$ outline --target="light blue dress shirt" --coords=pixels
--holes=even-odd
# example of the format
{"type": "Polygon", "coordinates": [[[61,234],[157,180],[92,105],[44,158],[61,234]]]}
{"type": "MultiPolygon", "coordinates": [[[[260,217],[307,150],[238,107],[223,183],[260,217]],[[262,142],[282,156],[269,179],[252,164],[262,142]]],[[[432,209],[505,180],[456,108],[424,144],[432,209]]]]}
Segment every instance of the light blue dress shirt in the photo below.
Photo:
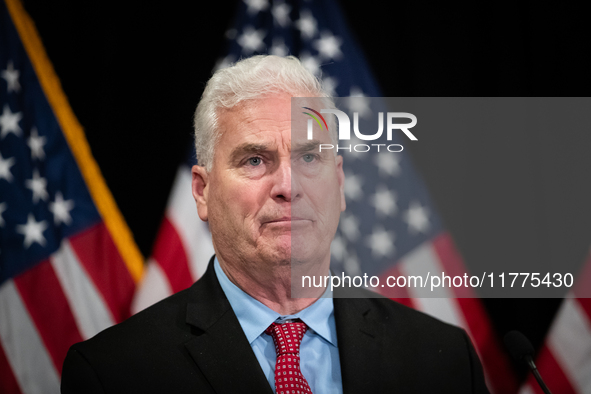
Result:
{"type": "Polygon", "coordinates": [[[282,316],[266,306],[243,291],[231,282],[222,270],[216,256],[214,264],[214,269],[220,284],[235,313],[257,359],[270,385],[275,393],[274,374],[276,359],[276,352],[272,337],[264,333],[267,327],[274,322],[280,323],[285,320],[298,318],[305,322],[309,328],[305,334],[300,347],[300,354],[301,370],[313,394],[342,394],[342,381],[337,341],[333,299],[329,297],[319,299],[313,304],[296,314],[287,316],[282,316]]]}

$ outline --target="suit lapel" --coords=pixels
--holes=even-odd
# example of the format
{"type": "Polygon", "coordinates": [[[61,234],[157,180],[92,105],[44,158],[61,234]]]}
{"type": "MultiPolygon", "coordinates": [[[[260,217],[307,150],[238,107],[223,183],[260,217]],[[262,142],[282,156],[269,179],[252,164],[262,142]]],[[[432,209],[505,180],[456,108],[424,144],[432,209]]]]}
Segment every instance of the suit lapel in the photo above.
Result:
{"type": "MultiPolygon", "coordinates": [[[[204,276],[192,286],[187,307],[186,322],[192,326],[193,337],[185,345],[192,358],[217,393],[251,392],[272,394],[272,390],[220,285],[214,272],[212,259],[204,276]]],[[[334,302],[336,326],[344,394],[366,392],[381,392],[380,381],[384,379],[380,365],[384,357],[382,344],[384,329],[367,299],[361,298],[335,298],[334,302]]],[[[390,381],[398,380],[393,377],[400,371],[388,371],[390,381]]]]}
{"type": "Polygon", "coordinates": [[[383,356],[383,349],[380,345],[383,329],[381,325],[373,319],[375,313],[367,299],[359,298],[334,298],[335,315],[343,388],[344,393],[380,392],[380,381],[384,378],[380,376],[380,361],[383,356]]]}
{"type": "Polygon", "coordinates": [[[204,276],[192,286],[191,293],[187,307],[186,322],[192,326],[193,338],[185,344],[190,355],[217,393],[251,392],[272,394],[272,390],[246,337],[237,318],[220,286],[214,271],[212,259],[204,276]]]}

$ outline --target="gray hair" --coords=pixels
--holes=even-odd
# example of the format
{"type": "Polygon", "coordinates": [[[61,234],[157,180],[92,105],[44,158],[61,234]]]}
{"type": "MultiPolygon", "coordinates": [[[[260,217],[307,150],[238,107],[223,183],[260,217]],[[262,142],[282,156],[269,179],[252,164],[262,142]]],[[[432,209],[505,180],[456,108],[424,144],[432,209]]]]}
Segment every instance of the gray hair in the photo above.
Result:
{"type": "MultiPolygon", "coordinates": [[[[241,60],[229,67],[216,71],[207,84],[194,115],[195,145],[198,163],[210,172],[213,162],[214,150],[221,134],[218,129],[219,123],[219,110],[232,108],[245,100],[261,98],[270,94],[286,93],[296,97],[312,97],[329,98],[331,107],[335,107],[331,98],[323,89],[320,80],[307,70],[296,57],[291,56],[285,57],[270,55],[260,55],[241,60]]],[[[333,140],[337,138],[330,136],[333,140]]]]}

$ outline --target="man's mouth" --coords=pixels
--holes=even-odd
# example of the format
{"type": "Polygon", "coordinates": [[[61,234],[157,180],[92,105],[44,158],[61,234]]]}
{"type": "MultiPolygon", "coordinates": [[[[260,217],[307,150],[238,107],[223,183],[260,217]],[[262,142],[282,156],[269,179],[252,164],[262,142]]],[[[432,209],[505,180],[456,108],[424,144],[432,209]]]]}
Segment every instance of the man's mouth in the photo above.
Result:
{"type": "Polygon", "coordinates": [[[266,223],[270,223],[287,222],[292,222],[306,220],[306,219],[298,217],[292,216],[285,216],[283,217],[267,221],[266,223]]]}

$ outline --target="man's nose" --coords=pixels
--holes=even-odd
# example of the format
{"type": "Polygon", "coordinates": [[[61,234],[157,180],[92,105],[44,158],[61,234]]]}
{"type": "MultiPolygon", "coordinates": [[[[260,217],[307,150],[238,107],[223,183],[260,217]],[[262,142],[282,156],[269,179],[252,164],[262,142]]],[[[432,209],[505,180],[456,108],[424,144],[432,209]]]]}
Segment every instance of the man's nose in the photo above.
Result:
{"type": "Polygon", "coordinates": [[[279,199],[284,201],[291,202],[293,190],[292,189],[292,180],[291,163],[286,162],[280,164],[276,170],[273,175],[273,185],[271,190],[272,198],[279,199]]]}

